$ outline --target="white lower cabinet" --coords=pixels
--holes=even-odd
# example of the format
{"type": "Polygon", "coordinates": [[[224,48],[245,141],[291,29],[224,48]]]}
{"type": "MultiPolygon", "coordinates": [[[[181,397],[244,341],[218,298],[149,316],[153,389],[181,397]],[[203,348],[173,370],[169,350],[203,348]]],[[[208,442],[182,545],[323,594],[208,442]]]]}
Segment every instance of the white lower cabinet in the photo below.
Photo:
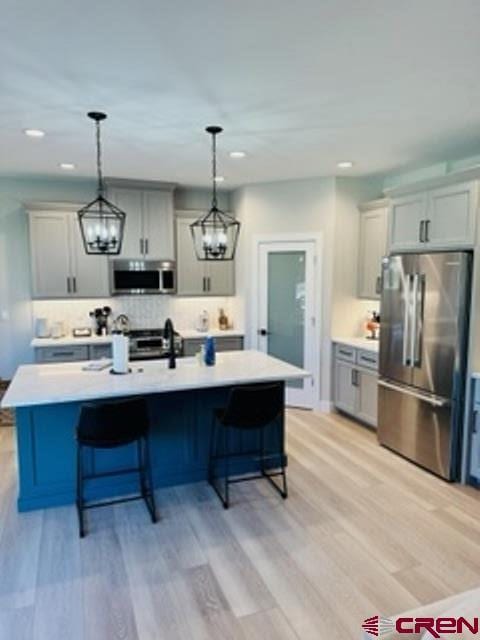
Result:
{"type": "Polygon", "coordinates": [[[358,382],[357,417],[361,420],[373,426],[377,426],[378,381],[377,374],[369,371],[359,370],[358,373],[358,382]]]}
{"type": "Polygon", "coordinates": [[[373,427],[377,427],[378,378],[377,369],[377,354],[343,345],[337,345],[335,350],[334,373],[334,404],[337,409],[373,427]]]}

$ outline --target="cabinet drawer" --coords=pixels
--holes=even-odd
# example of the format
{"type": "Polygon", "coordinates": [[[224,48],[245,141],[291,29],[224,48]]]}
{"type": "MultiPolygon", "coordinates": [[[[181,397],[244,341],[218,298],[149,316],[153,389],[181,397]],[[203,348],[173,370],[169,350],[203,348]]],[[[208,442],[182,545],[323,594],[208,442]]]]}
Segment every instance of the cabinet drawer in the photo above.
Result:
{"type": "Polygon", "coordinates": [[[112,348],[110,344],[104,344],[102,345],[90,345],[90,358],[88,359],[95,360],[105,358],[112,358],[112,348]]]}
{"type": "Polygon", "coordinates": [[[84,345],[78,345],[80,346],[48,347],[35,348],[35,356],[36,362],[42,363],[57,362],[70,362],[88,360],[89,356],[88,346],[84,345]]]}
{"type": "Polygon", "coordinates": [[[373,352],[364,350],[357,350],[357,364],[366,368],[377,370],[378,368],[378,353],[373,352]]]}
{"type": "Polygon", "coordinates": [[[335,354],[337,358],[343,360],[347,362],[355,363],[356,357],[356,352],[355,348],[342,344],[337,344],[335,348],[335,354]]]}
{"type": "Polygon", "coordinates": [[[234,351],[243,349],[243,337],[224,337],[226,338],[220,337],[215,339],[217,351],[234,351]]]}
{"type": "MultiPolygon", "coordinates": [[[[234,336],[230,337],[215,337],[215,346],[217,352],[228,351],[243,350],[243,337],[239,336],[234,336]]],[[[196,355],[205,342],[206,337],[204,338],[193,338],[185,339],[183,343],[183,355],[186,357],[190,357],[196,355]]]]}

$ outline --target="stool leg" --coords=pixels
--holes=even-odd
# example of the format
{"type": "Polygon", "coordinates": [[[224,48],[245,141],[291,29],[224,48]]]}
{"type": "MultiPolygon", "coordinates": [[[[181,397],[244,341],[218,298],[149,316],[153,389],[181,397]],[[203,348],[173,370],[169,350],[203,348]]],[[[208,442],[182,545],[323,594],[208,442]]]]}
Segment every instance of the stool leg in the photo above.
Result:
{"type": "Polygon", "coordinates": [[[225,477],[224,481],[225,493],[225,497],[223,501],[223,505],[225,509],[229,509],[229,455],[230,457],[229,443],[230,427],[226,425],[225,430],[225,449],[224,453],[225,457],[225,477]]]}
{"type": "Polygon", "coordinates": [[[280,446],[279,445],[281,460],[281,468],[283,484],[283,491],[281,494],[283,499],[287,499],[288,495],[287,479],[286,475],[285,456],[284,435],[282,431],[282,427],[279,427],[277,431],[279,436],[280,446]]]}
{"type": "Polygon", "coordinates": [[[84,523],[83,494],[83,468],[82,447],[77,441],[77,472],[76,503],[79,525],[79,533],[81,539],[86,535],[84,523]]]}
{"type": "Polygon", "coordinates": [[[143,440],[144,452],[143,458],[144,470],[148,479],[148,490],[144,497],[148,509],[151,517],[152,523],[157,523],[157,518],[156,505],[154,489],[151,466],[150,449],[148,435],[143,440]]]}

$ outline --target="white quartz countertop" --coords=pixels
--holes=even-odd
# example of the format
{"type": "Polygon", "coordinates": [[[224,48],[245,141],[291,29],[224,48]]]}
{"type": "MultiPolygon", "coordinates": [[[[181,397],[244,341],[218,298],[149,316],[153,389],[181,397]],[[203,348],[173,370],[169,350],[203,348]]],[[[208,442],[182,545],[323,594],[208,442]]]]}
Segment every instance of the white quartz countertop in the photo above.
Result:
{"type": "Polygon", "coordinates": [[[95,372],[82,370],[83,362],[51,364],[23,365],[19,367],[1,403],[2,407],[17,407],[111,398],[132,395],[140,395],[243,384],[281,380],[302,379],[311,376],[308,372],[258,351],[249,350],[218,353],[216,365],[211,367],[198,364],[196,358],[185,358],[177,359],[177,369],[168,369],[168,360],[148,361],[138,361],[131,363],[132,373],[125,375],[111,375],[108,369],[95,372]]]}
{"type": "Polygon", "coordinates": [[[360,349],[377,353],[379,352],[379,340],[373,340],[368,338],[360,337],[352,337],[348,338],[342,337],[336,337],[332,338],[332,342],[349,346],[358,349],[360,349]]]}
{"type": "Polygon", "coordinates": [[[87,345],[91,345],[110,344],[112,341],[112,335],[102,336],[91,335],[93,336],[81,337],[66,336],[59,338],[34,338],[29,345],[32,347],[58,347],[80,345],[78,346],[87,345]]]}
{"type": "MultiPolygon", "coordinates": [[[[76,337],[70,335],[59,338],[34,338],[29,345],[34,348],[43,347],[58,347],[80,345],[91,345],[110,344],[112,341],[112,335],[102,336],[76,337]]],[[[203,332],[193,329],[177,329],[178,333],[185,339],[204,339],[208,335],[216,338],[227,337],[244,337],[244,331],[232,329],[226,330],[213,329],[207,332],[203,332]]]]}
{"type": "Polygon", "coordinates": [[[244,332],[240,330],[231,329],[223,330],[216,329],[212,329],[206,332],[202,332],[194,329],[178,329],[178,333],[185,339],[202,339],[209,335],[215,338],[228,337],[244,337],[244,332]]]}

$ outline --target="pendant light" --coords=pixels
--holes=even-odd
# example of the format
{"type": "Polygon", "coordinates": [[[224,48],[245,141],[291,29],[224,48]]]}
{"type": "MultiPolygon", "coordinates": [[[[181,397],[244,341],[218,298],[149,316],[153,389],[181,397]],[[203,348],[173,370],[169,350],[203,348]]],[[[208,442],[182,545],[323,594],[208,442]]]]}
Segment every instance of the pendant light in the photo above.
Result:
{"type": "Polygon", "coordinates": [[[92,255],[118,255],[121,251],[126,214],[120,209],[104,197],[105,187],[102,172],[102,164],[100,130],[100,123],[108,117],[105,113],[97,112],[89,112],[87,116],[95,122],[97,155],[97,174],[98,178],[97,189],[97,197],[77,213],[81,230],[84,246],[86,253],[92,255]]]}
{"type": "Polygon", "coordinates": [[[210,126],[205,129],[212,137],[212,202],[210,211],[190,225],[191,232],[197,259],[203,261],[225,260],[225,261],[234,259],[240,228],[240,224],[234,217],[218,208],[217,195],[216,136],[224,130],[218,126],[210,126]]]}

